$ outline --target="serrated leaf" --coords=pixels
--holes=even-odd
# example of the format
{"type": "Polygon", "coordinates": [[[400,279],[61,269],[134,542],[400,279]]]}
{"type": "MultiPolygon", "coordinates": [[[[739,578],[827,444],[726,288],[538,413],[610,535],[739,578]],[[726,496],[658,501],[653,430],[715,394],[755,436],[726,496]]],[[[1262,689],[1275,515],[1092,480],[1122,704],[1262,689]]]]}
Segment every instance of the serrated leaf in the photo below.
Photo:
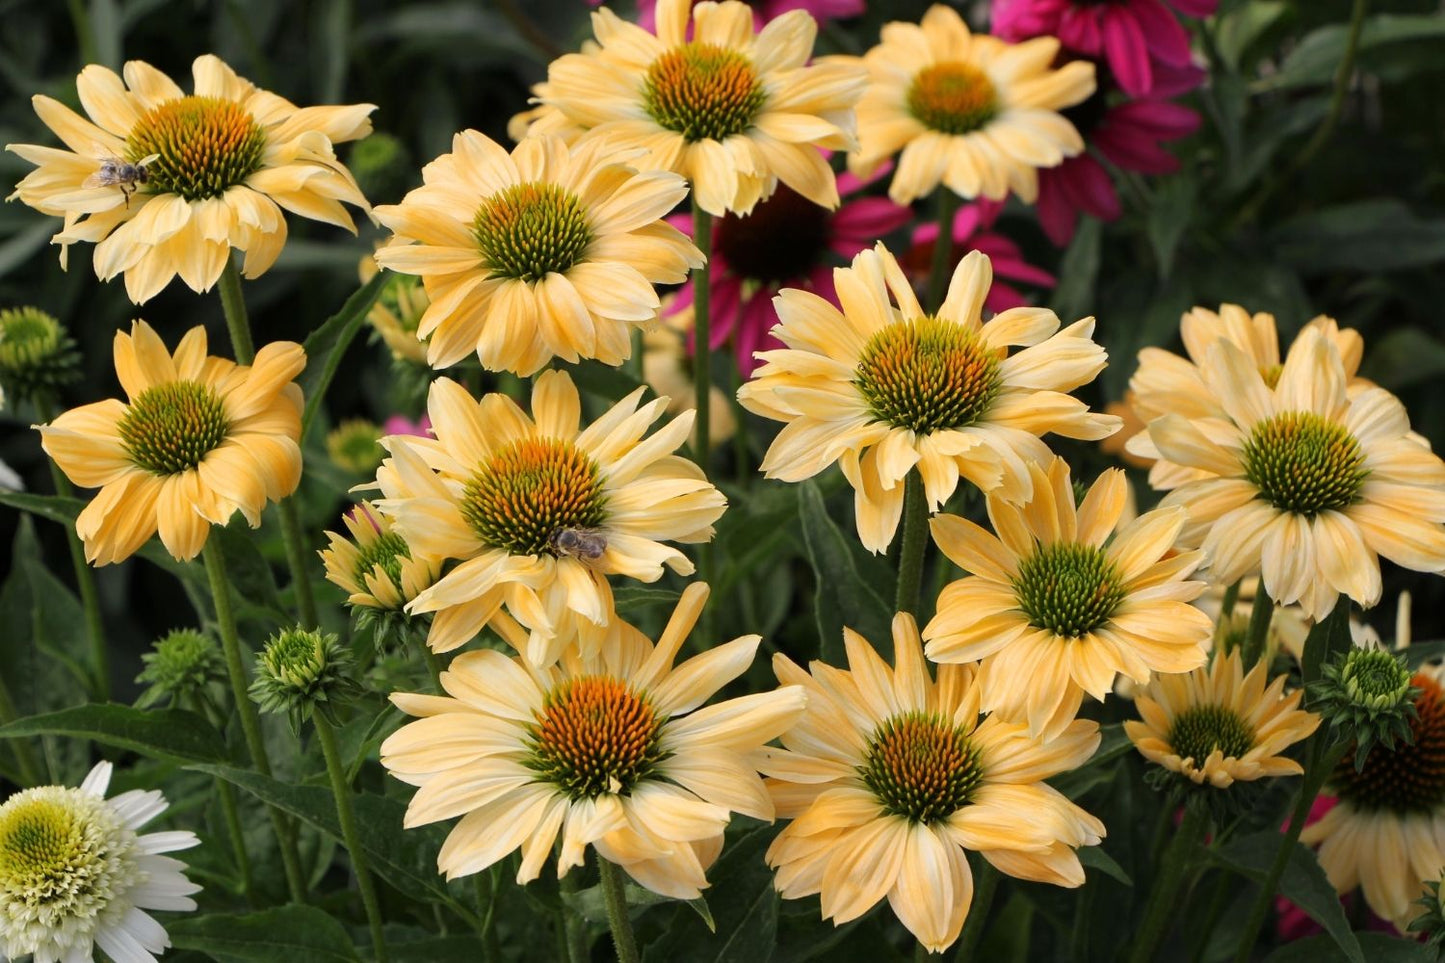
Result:
{"type": "Polygon", "coordinates": [[[863,566],[876,557],[859,558],[864,553],[852,533],[844,533],[828,514],[821,492],[812,481],[798,485],[799,510],[808,556],[816,578],[814,601],[820,659],[837,664],[842,644],[842,629],[847,627],[857,631],[874,644],[891,651],[890,630],[892,606],[879,590],[879,585],[888,586],[886,565],[868,565],[874,570],[865,576],[863,566]]]}
{"type": "Polygon", "coordinates": [[[141,709],[115,704],[91,704],[19,719],[0,728],[0,739],[52,735],[91,740],[101,744],[129,750],[154,758],[187,763],[227,763],[233,759],[222,737],[206,719],[192,712],[176,709],[141,709]]]}
{"type": "Polygon", "coordinates": [[[291,963],[355,963],[359,957],[345,930],[337,920],[318,907],[290,905],[255,913],[240,915],[210,913],[203,916],[187,916],[167,920],[166,927],[174,949],[203,952],[224,963],[272,963],[281,959],[291,963]]]}

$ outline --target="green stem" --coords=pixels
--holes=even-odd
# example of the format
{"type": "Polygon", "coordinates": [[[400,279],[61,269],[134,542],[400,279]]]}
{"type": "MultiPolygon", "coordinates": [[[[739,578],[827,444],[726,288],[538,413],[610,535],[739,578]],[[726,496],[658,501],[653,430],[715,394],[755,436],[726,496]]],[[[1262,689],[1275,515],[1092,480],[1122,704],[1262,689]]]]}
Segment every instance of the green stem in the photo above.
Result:
{"type": "Polygon", "coordinates": [[[561,910],[562,936],[566,955],[565,959],[571,963],[586,963],[588,958],[583,921],[573,902],[578,889],[578,873],[569,872],[559,880],[559,888],[563,896],[561,910]]]}
{"type": "Polygon", "coordinates": [[[1183,818],[1164,856],[1159,875],[1153,885],[1143,921],[1137,933],[1129,959],[1130,963],[1149,963],[1168,929],[1171,921],[1181,916],[1178,900],[1186,874],[1186,870],[1196,848],[1207,832],[1210,820],[1202,807],[1186,803],[1183,818]]]}
{"type": "Polygon", "coordinates": [[[645,383],[645,373],[644,358],[645,352],[643,328],[639,326],[634,325],[629,333],[630,347],[630,355],[621,368],[639,383],[645,383]]]}
{"type": "Polygon", "coordinates": [[[255,906],[254,884],[242,826],[239,815],[238,805],[234,790],[230,783],[217,776],[215,782],[227,831],[233,850],[233,854],[241,881],[243,895],[250,906],[255,906]]]}
{"type": "Polygon", "coordinates": [[[928,538],[928,509],[922,477],[916,469],[906,477],[902,525],[903,529],[895,603],[895,611],[916,614],[918,610],[918,601],[924,555],[928,538]]]}
{"type": "Polygon", "coordinates": [[[388,953],[382,926],[382,917],[375,885],[358,832],[352,799],[352,793],[341,758],[334,727],[319,713],[313,713],[313,723],[324,755],[336,806],[344,843],[349,853],[367,917],[375,960],[379,963],[387,963],[388,953]]]}
{"type": "Polygon", "coordinates": [[[740,367],[736,371],[736,380],[729,394],[729,402],[733,413],[735,425],[732,437],[735,467],[736,484],[745,491],[751,480],[751,461],[749,449],[749,435],[746,429],[746,412],[738,397],[738,391],[745,380],[742,371],[740,367]]]}
{"type": "Polygon", "coordinates": [[[609,925],[613,938],[615,950],[619,963],[640,963],[640,957],[627,909],[622,872],[618,867],[599,855],[598,862],[601,878],[601,883],[609,925]]]}
{"type": "Polygon", "coordinates": [[[434,685],[438,694],[444,694],[444,689],[441,682],[441,675],[445,668],[440,656],[423,642],[423,649],[426,661],[433,680],[434,685]]]}
{"type": "Polygon", "coordinates": [[[1266,590],[1261,577],[1257,586],[1242,654],[1243,667],[1246,672],[1256,664],[1265,652],[1268,633],[1274,610],[1274,603],[1266,590]]]}
{"type": "Polygon", "coordinates": [[[710,410],[711,370],[710,321],[712,216],[694,203],[693,214],[693,242],[706,259],[705,263],[693,273],[694,338],[695,342],[694,363],[695,403],[695,455],[699,466],[706,472],[710,448],[710,410]]]}
{"type": "MultiPolygon", "coordinates": [[[[82,65],[98,63],[99,56],[94,34],[84,0],[68,0],[68,8],[76,34],[82,65]]],[[[115,64],[106,64],[110,67],[119,67],[115,64]]]]}
{"type": "MultiPolygon", "coordinates": [[[[23,789],[41,784],[40,774],[37,764],[28,744],[19,739],[9,740],[24,784],[23,789]]],[[[0,675],[0,724],[6,724],[16,721],[19,717],[15,704],[3,677],[0,675]]]]}
{"type": "Polygon", "coordinates": [[[989,913],[1000,883],[1000,873],[985,859],[979,859],[979,865],[974,873],[974,891],[972,901],[959,938],[957,951],[954,956],[954,963],[971,963],[987,925],[989,913]]]}
{"type": "Polygon", "coordinates": [[[934,244],[928,283],[925,310],[936,313],[944,301],[950,276],[949,270],[953,248],[953,222],[959,203],[958,195],[945,185],[940,185],[938,189],[937,220],[939,232],[934,244]]]}
{"type": "Polygon", "coordinates": [[[1210,936],[1215,930],[1217,923],[1234,891],[1234,885],[1229,873],[1220,871],[1211,900],[1206,913],[1205,921],[1197,942],[1195,951],[1191,959],[1191,963],[1203,963],[1210,946],[1210,936]]]}
{"type": "MultiPolygon", "coordinates": [[[[319,623],[311,584],[306,571],[307,556],[302,528],[294,501],[290,499],[284,499],[277,504],[287,560],[295,590],[300,621],[305,628],[313,628],[319,623]]],[[[235,257],[228,259],[219,281],[218,289],[236,360],[239,365],[251,365],[255,357],[255,350],[235,257]]]]}
{"type": "Polygon", "coordinates": [[[1236,963],[1247,963],[1266,919],[1282,874],[1297,844],[1315,799],[1349,747],[1347,742],[1341,741],[1327,750],[1322,749],[1321,734],[1317,732],[1306,746],[1306,767],[1301,780],[1300,795],[1290,821],[1243,930],[1235,957],[1236,963]]]}
{"type": "MultiPolygon", "coordinates": [[[[73,525],[66,525],[65,529],[76,582],[82,605],[89,646],[93,688],[99,701],[109,701],[111,693],[109,655],[94,574],[85,557],[84,547],[73,525]]],[[[68,478],[55,461],[47,459],[56,494],[65,498],[73,497],[74,490],[68,478]]],[[[48,402],[36,400],[39,417],[47,423],[54,422],[56,411],[48,402]]]]}
{"type": "Polygon", "coordinates": [[[1234,611],[1237,606],[1240,592],[1241,582],[1237,580],[1227,587],[1223,596],[1220,609],[1220,614],[1217,621],[1217,630],[1216,641],[1225,638],[1233,622],[1234,611]]]}
{"type": "MultiPolygon", "coordinates": [[[[224,560],[215,540],[208,539],[202,553],[212,595],[236,714],[240,717],[241,725],[254,768],[268,778],[272,774],[256,709],[248,695],[248,682],[241,654],[241,646],[232,607],[224,560]]],[[[305,884],[293,829],[280,809],[268,805],[268,812],[275,829],[291,900],[299,903],[304,901],[305,884]]]]}

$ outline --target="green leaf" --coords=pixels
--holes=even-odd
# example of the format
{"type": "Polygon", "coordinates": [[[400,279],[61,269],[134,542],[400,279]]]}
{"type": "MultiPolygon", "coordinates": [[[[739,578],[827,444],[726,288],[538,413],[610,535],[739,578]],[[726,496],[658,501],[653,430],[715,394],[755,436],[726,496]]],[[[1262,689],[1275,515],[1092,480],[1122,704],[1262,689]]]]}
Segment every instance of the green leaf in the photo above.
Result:
{"type": "MultiPolygon", "coordinates": [[[[1445,20],[1437,15],[1404,15],[1383,14],[1365,19],[1358,46],[1361,69],[1377,69],[1399,59],[1403,45],[1423,46],[1438,56],[1441,42],[1445,40],[1445,20]]],[[[1342,59],[1347,42],[1348,28],[1346,24],[1329,24],[1303,37],[1285,59],[1279,70],[1256,85],[1258,89],[1267,90],[1331,83],[1342,59]]]]}
{"type": "MultiPolygon", "coordinates": [[[[1362,932],[1357,935],[1359,945],[1369,963],[1434,963],[1436,958],[1423,944],[1410,940],[1399,939],[1379,933],[1362,932]]],[[[1286,944],[1265,958],[1264,963],[1340,963],[1356,958],[1346,953],[1324,933],[1286,944]]]]}
{"type": "Polygon", "coordinates": [[[1445,638],[1425,641],[1413,642],[1403,650],[1407,663],[1412,670],[1418,668],[1425,663],[1445,656],[1445,638]]]}
{"type": "Polygon", "coordinates": [[[1132,750],[1132,744],[1120,723],[1112,723],[1100,727],[1101,743],[1094,755],[1081,766],[1050,779],[1049,783],[1071,799],[1076,801],[1091,789],[1109,782],[1114,778],[1112,763],[1132,750]]]}
{"type": "Polygon", "coordinates": [[[1312,627],[1305,641],[1301,669],[1302,680],[1307,684],[1318,680],[1322,675],[1322,668],[1335,654],[1347,651],[1354,644],[1349,625],[1349,599],[1342,595],[1330,615],[1312,627]]]}
{"type": "Polygon", "coordinates": [[[1264,33],[1289,11],[1289,4],[1280,0],[1255,0],[1218,19],[1215,37],[1215,45],[1222,60],[1231,71],[1238,72],[1246,52],[1264,33]]]}
{"type": "Polygon", "coordinates": [[[1425,266],[1445,259],[1445,219],[1426,220],[1418,217],[1402,202],[1392,199],[1377,199],[1344,204],[1312,211],[1281,224],[1270,234],[1270,243],[1278,260],[1307,274],[1320,274],[1338,270],[1374,272],[1425,266]]]}
{"type": "Polygon", "coordinates": [[[0,739],[52,735],[84,739],[132,751],[155,758],[186,763],[223,763],[232,761],[232,757],[219,733],[202,717],[192,712],[176,709],[145,710],[112,703],[80,706],[20,719],[0,728],[0,739]]]}
{"type": "Polygon", "coordinates": [[[1160,278],[1169,278],[1179,245],[1192,223],[1196,202],[1198,186],[1194,178],[1185,173],[1161,181],[1154,193],[1154,201],[1148,213],[1147,228],[1149,239],[1154,251],[1160,278]]]}
{"type": "MultiPolygon", "coordinates": [[[[684,903],[693,909],[711,932],[716,932],[716,924],[705,898],[679,900],[652,892],[636,884],[629,879],[624,879],[624,895],[627,906],[634,908],[644,908],[667,903],[684,903]]],[[[600,884],[572,893],[562,891],[561,896],[563,902],[574,909],[585,919],[591,922],[608,922],[604,891],[600,884]]]]}
{"type": "Polygon", "coordinates": [[[594,360],[588,360],[569,366],[566,370],[580,390],[614,401],[619,400],[644,385],[634,375],[620,367],[609,366],[594,360]]]}
{"type": "Polygon", "coordinates": [[[306,399],[302,422],[302,437],[318,412],[327,388],[333,379],[348,348],[365,322],[367,314],[393,276],[390,272],[380,271],[349,297],[340,310],[308,336],[303,346],[307,357],[307,367],[297,379],[306,399]]]}
{"type": "Polygon", "coordinates": [[[613,588],[615,605],[619,609],[632,609],[653,606],[666,606],[669,610],[675,606],[680,596],[680,591],[648,585],[626,585],[613,588]]]}
{"type": "MultiPolygon", "coordinates": [[[[1296,842],[1279,882],[1279,893],[1297,905],[1326,930],[1328,937],[1350,963],[1363,963],[1376,960],[1376,956],[1365,957],[1355,934],[1351,930],[1337,893],[1326,877],[1312,849],[1296,842]]],[[[1211,853],[1216,861],[1256,882],[1262,882],[1275,858],[1283,838],[1277,830],[1264,831],[1235,839],[1211,853]]]]}
{"type": "Polygon", "coordinates": [[[1078,851],[1078,856],[1081,863],[1084,867],[1094,869],[1128,886],[1133,886],[1133,881],[1127,872],[1100,845],[1082,847],[1078,851]]]}
{"type": "Polygon", "coordinates": [[[705,917],[700,921],[691,910],[680,910],[664,930],[665,936],[645,948],[644,959],[650,963],[666,963],[683,959],[691,963],[764,963],[774,954],[780,899],[773,884],[773,876],[762,857],[774,834],[766,827],[758,827],[728,841],[717,864],[709,875],[713,882],[708,891],[712,918],[705,917]]]}
{"type": "Polygon", "coordinates": [[[269,963],[283,959],[288,963],[354,963],[360,959],[345,929],[327,912],[312,906],[291,905],[250,914],[234,915],[212,913],[168,919],[165,925],[175,949],[206,953],[223,963],[269,963]]]}
{"type": "Polygon", "coordinates": [[[1095,301],[1094,295],[1101,257],[1102,223],[1093,217],[1083,216],[1079,221],[1075,234],[1060,263],[1059,280],[1049,307],[1067,324],[1089,314],[1095,301]]]}
{"type": "Polygon", "coordinates": [[[476,963],[480,959],[485,959],[478,937],[474,934],[465,936],[448,936],[401,942],[394,942],[388,939],[388,950],[392,963],[476,963]]]}
{"type": "Polygon", "coordinates": [[[0,505],[5,505],[22,510],[65,526],[73,525],[76,518],[87,502],[77,498],[69,498],[56,495],[39,495],[0,489],[0,505]]]}
{"type": "Polygon", "coordinates": [[[844,533],[828,514],[822,495],[815,483],[809,481],[798,485],[799,510],[807,552],[816,578],[814,599],[820,658],[835,663],[841,650],[843,627],[851,628],[885,651],[891,651],[890,627],[892,606],[880,592],[878,586],[890,586],[891,571],[873,556],[867,556],[851,532],[844,533]]]}

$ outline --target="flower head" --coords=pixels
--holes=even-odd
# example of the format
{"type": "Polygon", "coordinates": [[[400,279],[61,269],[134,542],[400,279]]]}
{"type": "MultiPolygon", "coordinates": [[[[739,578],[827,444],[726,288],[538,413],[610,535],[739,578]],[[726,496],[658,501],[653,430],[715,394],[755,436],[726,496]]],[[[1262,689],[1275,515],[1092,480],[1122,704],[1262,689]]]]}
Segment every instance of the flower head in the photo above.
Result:
{"type": "Polygon", "coordinates": [[[168,807],[160,791],[134,790],[105,799],[113,767],[104,761],[93,768],[79,787],[45,786],[17,792],[0,805],[0,958],[17,959],[32,954],[37,963],[53,963],[89,960],[100,950],[113,959],[151,963],[171,944],[164,930],[146,910],[189,911],[197,908],[190,896],[201,888],[185,879],[185,864],[163,854],[198,846],[196,835],[182,830],[139,835],[140,829],[168,807]]]}
{"type": "Polygon", "coordinates": [[[912,617],[900,612],[891,626],[897,665],[889,667],[865,638],[845,629],[848,671],[815,662],[807,672],[779,653],[773,664],[780,682],[805,688],[808,709],[781,738],[784,749],[764,749],[761,765],[780,816],[791,820],[765,854],[784,899],[820,894],[822,914],[839,925],[860,916],[885,897],[899,919],[928,951],[940,952],[957,939],[969,910],[974,884],[965,851],[974,850],[1001,872],[1017,878],[1075,887],[1085,880],[1075,849],[1101,842],[1105,826],[1042,780],[1085,763],[1100,743],[1097,724],[1079,719],[1048,739],[1030,737],[1025,727],[994,716],[980,717],[979,694],[972,666],[943,665],[931,679],[912,617]]]}
{"type": "Polygon", "coordinates": [[[350,653],[333,634],[297,627],[278,632],[266,641],[256,661],[256,676],[248,692],[263,712],[287,714],[293,730],[299,731],[301,723],[315,711],[321,712],[334,725],[337,721],[333,712],[336,706],[350,701],[361,690],[352,676],[353,661],[350,653]]]}
{"type": "Polygon", "coordinates": [[[1255,358],[1223,338],[1212,343],[1198,373],[1217,411],[1197,417],[1174,412],[1149,421],[1147,451],[1192,472],[1162,503],[1187,508],[1190,517],[1181,539],[1206,551],[1211,579],[1226,584],[1259,572],[1269,596],[1285,605],[1298,601],[1313,618],[1324,618],[1342,592],[1367,608],[1379,599],[1381,588],[1378,554],[1415,571],[1440,571],[1445,561],[1445,464],[1410,433],[1407,412],[1396,398],[1377,386],[1350,392],[1345,363],[1334,340],[1316,326],[1300,333],[1277,375],[1268,381],[1255,358]]]}
{"type": "Polygon", "coordinates": [[[659,579],[665,566],[690,575],[692,562],[662,540],[690,543],[709,540],[726,501],[694,464],[671,454],[689,434],[693,413],[680,415],[648,439],[642,436],[665,409],[666,398],[639,406],[644,389],[639,388],[583,430],[579,393],[566,373],[550,370],[536,380],[530,417],[505,395],[489,394],[478,403],[459,384],[443,378],[433,384],[428,405],[435,439],[394,436],[386,439],[392,453],[377,474],[383,497],[375,503],[416,554],[461,562],[407,605],[412,614],[436,612],[427,642],[436,651],[448,651],[470,640],[503,605],[533,633],[524,653],[540,666],[555,662],[568,638],[579,637],[588,657],[616,615],[607,575],[618,574],[647,581],[659,579]]]}
{"type": "Polygon", "coordinates": [[[53,240],[62,245],[62,265],[70,243],[95,242],[94,266],[103,281],[123,272],[130,300],[143,304],[178,275],[195,291],[210,289],[236,250],[245,251],[244,276],[254,279],[266,271],[282,250],[288,230],[281,209],[355,230],[342,201],[365,209],[367,204],[350,173],[337,159],[332,146],[369,134],[372,104],[301,108],[244,80],[213,54],[194,60],[194,92],[186,95],[174,81],[142,61],[128,61],[121,77],[99,65],[86,66],[77,79],[79,97],[89,120],[43,94],[32,99],[37,112],[69,150],[13,143],[6,148],[39,167],[19,182],[12,196],[46,214],[65,217],[64,229],[53,240]]]}
{"type": "Polygon", "coordinates": [[[262,347],[249,367],[207,354],[206,331],[198,326],[187,332],[172,355],[147,322],[136,320],[129,335],[118,331],[114,340],[115,368],[129,402],[112,399],[71,409],[41,427],[43,447],[76,486],[102,489],[78,516],[75,528],[93,565],[124,561],[158,530],[165,548],[179,560],[194,558],[204,546],[212,524],[226,524],[237,510],[256,528],[267,501],[278,501],[295,491],[301,472],[300,438],[302,393],[292,380],[306,364],[301,345],[278,341],[262,347]]]}
{"type": "Polygon", "coordinates": [[[1323,677],[1311,684],[1314,707],[1333,728],[1341,730],[1341,737],[1354,740],[1354,760],[1357,770],[1362,770],[1371,750],[1377,742],[1387,749],[1393,748],[1395,741],[1411,739],[1410,720],[1417,714],[1416,699],[1420,694],[1403,655],[1391,653],[1374,641],[1361,645],[1356,645],[1338,654],[1323,666],[1323,677]]]}
{"type": "MultiPolygon", "coordinates": [[[[414,365],[427,369],[427,340],[418,336],[417,330],[429,304],[422,278],[409,274],[395,274],[388,281],[368,312],[367,319],[375,334],[387,347],[393,360],[401,365],[414,365]]],[[[367,255],[362,258],[359,271],[360,280],[364,283],[373,278],[379,269],[374,255],[367,255]]]]}
{"type": "Polygon", "coordinates": [[[1090,413],[1086,405],[1065,393],[1090,381],[1105,365],[1105,351],[1092,341],[1093,318],[1081,320],[1060,331],[1058,317],[1045,309],[1021,308],[1005,311],[984,324],[981,313],[993,277],[988,257],[971,252],[956,268],[945,302],[936,315],[926,315],[894,257],[881,244],[833,273],[842,311],[815,294],[787,288],[775,301],[781,322],[774,332],[789,348],[759,354],[765,363],[737,395],[746,410],[785,423],[761,464],[768,477],[794,482],[809,478],[838,460],[854,491],[857,528],[864,547],[881,553],[891,541],[901,516],[905,477],[917,465],[932,511],[953,494],[960,477],[1014,502],[1029,496],[1032,484],[1028,462],[1046,462],[1052,455],[1039,436],[1050,432],[1095,441],[1117,429],[1118,418],[1090,413]],[[1010,356],[1009,346],[1025,347],[1010,356]]]}
{"type": "Polygon", "coordinates": [[[140,656],[145,667],[135,682],[148,684],[148,688],[137,702],[142,708],[167,698],[175,705],[183,705],[194,696],[203,693],[210,683],[224,678],[225,669],[220,650],[215,641],[205,633],[192,629],[178,629],[153,642],[152,651],[140,656]]]}
{"type": "Polygon", "coordinates": [[[27,306],[0,310],[0,390],[18,399],[40,400],[50,404],[54,402],[60,390],[81,378],[79,367],[80,356],[73,339],[57,319],[37,308],[27,306]]]}
{"type": "Polygon", "coordinates": [[[988,35],[973,35],[957,11],[938,3],[928,9],[920,24],[890,23],[883,28],[881,43],[863,57],[871,82],[858,107],[859,148],[849,159],[850,169],[863,174],[901,150],[889,195],[901,205],[930,194],[940,183],[965,199],[983,196],[998,201],[1011,191],[1030,204],[1038,194],[1037,169],[1054,166],[1084,150],[1078,131],[1059,111],[1085,100],[1096,88],[1092,64],[1078,60],[1055,70],[1051,65],[1060,46],[1055,38],[1043,37],[1015,45],[988,35]]]}
{"type": "Polygon", "coordinates": [[[383,649],[402,644],[415,633],[424,636],[426,618],[410,616],[404,607],[438,580],[442,561],[414,553],[386,516],[377,511],[370,502],[363,501],[342,517],[349,536],[327,531],[328,547],[320,552],[327,579],[349,593],[347,600],[357,629],[371,628],[376,645],[383,649]]]}
{"type": "Polygon", "coordinates": [[[378,207],[374,213],[396,236],[375,255],[384,268],[421,277],[428,300],[415,333],[427,343],[427,362],[438,368],[450,366],[474,351],[485,368],[531,375],[554,357],[573,362],[586,357],[617,365],[630,354],[629,326],[655,319],[659,301],[653,284],[682,282],[688,270],[702,264],[701,254],[679,232],[659,220],[687,194],[683,179],[664,171],[637,172],[634,153],[616,153],[593,142],[571,149],[555,137],[528,138],[510,153],[475,130],[456,134],[452,149],[423,168],[424,185],[408,193],[399,205],[378,207]]]}
{"type": "Polygon", "coordinates": [[[983,708],[1027,722],[1031,732],[1057,732],[1077,714],[1084,694],[1102,701],[1120,673],[1142,686],[1155,673],[1187,673],[1204,663],[1213,626],[1208,616],[1187,603],[1204,591],[1204,583],[1187,579],[1201,559],[1198,552],[1173,553],[1174,541],[1185,520],[1181,509],[1150,510],[1114,532],[1126,502],[1127,486],[1122,470],[1106,470],[1077,507],[1067,464],[1056,458],[1047,471],[1035,465],[1032,497],[1016,506],[990,494],[986,506],[997,537],[968,520],[944,513],[932,521],[933,538],[946,555],[969,575],[944,588],[936,615],[923,630],[931,660],[954,663],[978,661],[983,708]]]}
{"type": "MultiPolygon", "coordinates": [[[[420,788],[407,809],[406,827],[462,816],[438,855],[438,868],[450,878],[479,872],[520,848],[519,884],[535,880],[561,834],[557,876],[582,863],[589,844],[647,889],[672,898],[695,898],[707,884],[705,870],[718,851],[732,811],[765,820],[773,818],[773,805],[751,762],[752,754],[795,721],[803,706],[803,692],[795,685],[698,708],[751,664],[760,637],[751,635],[717,646],[674,667],[674,659],[705,604],[707,587],[696,583],[686,590],[656,645],[619,618],[608,624],[608,641],[589,656],[577,645],[568,645],[561,660],[547,669],[493,650],[467,652],[454,659],[440,677],[446,696],[397,693],[391,699],[403,711],[422,718],[391,735],[381,747],[382,764],[397,778],[420,788]]],[[[519,647],[525,646],[525,632],[504,616],[500,629],[519,647]]]]}
{"type": "Polygon", "coordinates": [[[555,133],[572,139],[584,133],[618,147],[643,152],[633,163],[645,169],[675,171],[692,185],[694,203],[711,214],[746,213],[773,192],[780,180],[811,202],[830,209],[839,205],[834,175],[820,150],[849,150],[855,146],[853,106],[863,92],[866,77],[855,65],[834,61],[809,63],[818,26],[804,9],[785,12],[754,34],[752,9],[738,0],[692,5],[691,0],[657,0],[655,34],[602,8],[592,14],[597,43],[551,63],[547,81],[533,89],[541,108],[517,120],[512,133],[555,133]]]}
{"type": "Polygon", "coordinates": [[[1266,686],[1269,666],[1261,660],[1246,675],[1238,651],[1218,653],[1212,663],[1187,674],[1158,675],[1135,701],[1143,721],[1126,720],[1124,729],[1135,746],[1149,761],[1195,784],[1224,789],[1239,781],[1303,773],[1299,763],[1280,755],[1285,749],[1311,735],[1321,722],[1317,714],[1299,710],[1303,689],[1284,695],[1285,675],[1278,676],[1266,686]]]}

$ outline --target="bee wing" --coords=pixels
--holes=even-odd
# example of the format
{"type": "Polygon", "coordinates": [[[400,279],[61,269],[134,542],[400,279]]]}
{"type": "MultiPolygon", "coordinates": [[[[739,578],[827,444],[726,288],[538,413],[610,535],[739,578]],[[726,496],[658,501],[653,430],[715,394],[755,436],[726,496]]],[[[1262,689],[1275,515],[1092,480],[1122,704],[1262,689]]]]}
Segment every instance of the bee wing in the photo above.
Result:
{"type": "Polygon", "coordinates": [[[81,184],[82,189],[91,189],[111,186],[112,183],[102,171],[97,171],[86,178],[81,184]]]}

